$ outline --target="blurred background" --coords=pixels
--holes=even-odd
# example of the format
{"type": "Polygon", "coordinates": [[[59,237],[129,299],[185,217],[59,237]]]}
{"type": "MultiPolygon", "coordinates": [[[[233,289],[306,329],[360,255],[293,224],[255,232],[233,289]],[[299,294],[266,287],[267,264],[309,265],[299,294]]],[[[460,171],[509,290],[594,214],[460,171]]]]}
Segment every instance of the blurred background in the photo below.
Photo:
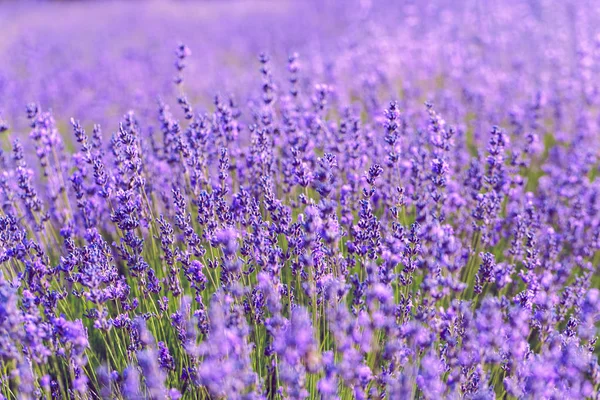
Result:
{"type": "MultiPolygon", "coordinates": [[[[204,0],[200,1],[138,1],[116,2],[90,1],[0,1],[0,112],[15,129],[26,124],[25,105],[30,102],[39,102],[43,109],[52,109],[59,123],[71,117],[80,118],[87,123],[107,123],[133,107],[138,113],[155,112],[157,96],[168,98],[176,92],[173,84],[176,45],[183,42],[193,50],[186,71],[185,89],[194,104],[210,108],[215,94],[232,95],[245,102],[260,83],[257,55],[264,51],[272,57],[274,77],[285,79],[287,58],[291,52],[298,52],[302,79],[345,87],[344,98],[337,99],[343,104],[353,103],[352,93],[369,93],[374,107],[411,90],[416,92],[415,100],[426,99],[434,87],[443,86],[449,96],[467,94],[474,98],[497,87],[494,95],[485,99],[491,105],[509,95],[561,89],[576,69],[587,68],[585,59],[598,51],[599,2],[584,0],[557,2],[549,0],[509,0],[501,3],[478,0],[453,1],[303,0],[204,0]]],[[[428,98],[442,103],[450,100],[428,98]]]]}
{"type": "Polygon", "coordinates": [[[325,56],[345,29],[350,10],[345,10],[334,18],[329,18],[342,3],[314,1],[209,0],[205,1],[139,1],[117,2],[63,1],[37,2],[0,2],[0,109],[4,116],[19,124],[25,121],[24,106],[31,101],[39,102],[43,108],[52,108],[55,115],[84,116],[101,122],[111,116],[121,116],[130,107],[154,104],[156,96],[167,96],[174,91],[173,78],[175,74],[175,49],[180,42],[188,45],[193,53],[188,62],[186,90],[195,100],[208,105],[216,93],[234,91],[242,95],[248,79],[259,78],[257,57],[261,51],[269,52],[285,71],[288,52],[295,51],[311,52],[311,68],[324,68],[325,59],[320,66],[313,64],[315,52],[325,56]]]}

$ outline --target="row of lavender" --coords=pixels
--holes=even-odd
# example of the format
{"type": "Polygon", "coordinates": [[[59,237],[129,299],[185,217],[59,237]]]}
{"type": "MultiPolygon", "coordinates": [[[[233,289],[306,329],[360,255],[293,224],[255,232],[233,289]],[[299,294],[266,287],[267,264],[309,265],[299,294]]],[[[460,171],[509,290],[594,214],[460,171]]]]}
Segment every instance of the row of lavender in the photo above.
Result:
{"type": "MultiPolygon", "coordinates": [[[[597,398],[600,387],[597,335],[600,316],[600,187],[598,161],[600,42],[593,38],[594,21],[600,21],[599,10],[579,2],[510,2],[512,7],[439,1],[434,6],[400,5],[391,8],[362,0],[351,7],[334,1],[316,10],[292,2],[262,15],[279,35],[266,41],[258,21],[235,16],[236,29],[211,27],[225,48],[238,37],[244,50],[237,53],[242,66],[233,61],[199,72],[197,61],[223,54],[209,48],[198,52],[180,44],[163,77],[150,55],[131,71],[131,54],[112,54],[101,40],[95,48],[105,61],[86,72],[61,45],[68,35],[57,35],[49,53],[35,32],[16,36],[9,54],[24,42],[40,52],[26,52],[27,67],[0,66],[2,152],[0,156],[0,398],[150,399],[209,398],[245,399],[492,398],[597,398]],[[39,94],[45,102],[28,104],[23,117],[16,115],[24,96],[39,94]],[[307,31],[292,25],[300,9],[307,31]],[[280,56],[292,43],[301,52],[280,56]],[[206,90],[221,92],[207,103],[206,90]],[[112,114],[126,109],[119,123],[112,114]]],[[[197,26],[181,14],[163,27],[154,24],[159,39],[176,26],[191,37],[197,26]]],[[[152,54],[153,39],[145,38],[137,54],[152,54]]],[[[93,61],[95,52],[80,55],[93,61]]],[[[139,14],[147,19],[152,7],[139,14]]]]}

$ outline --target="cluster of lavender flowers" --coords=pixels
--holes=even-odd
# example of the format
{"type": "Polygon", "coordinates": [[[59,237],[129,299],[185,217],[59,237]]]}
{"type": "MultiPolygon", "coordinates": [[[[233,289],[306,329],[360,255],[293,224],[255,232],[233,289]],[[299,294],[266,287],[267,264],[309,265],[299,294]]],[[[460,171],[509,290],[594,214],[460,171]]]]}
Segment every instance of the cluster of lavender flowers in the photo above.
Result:
{"type": "MultiPolygon", "coordinates": [[[[252,33],[247,39],[253,56],[243,55],[243,71],[197,74],[193,63],[204,56],[185,44],[173,46],[164,85],[156,85],[156,76],[147,76],[149,88],[116,119],[112,114],[131,98],[126,94],[86,115],[61,113],[78,110],[78,79],[60,89],[76,100],[73,106],[55,92],[45,93],[43,103],[18,104],[21,96],[0,98],[0,208],[0,399],[505,399],[600,398],[599,332],[600,318],[600,138],[596,133],[600,127],[600,36],[593,36],[600,9],[569,2],[557,9],[544,1],[518,2],[507,8],[491,4],[459,5],[439,0],[434,8],[405,3],[391,9],[377,1],[333,2],[302,17],[314,23],[336,16],[346,21],[332,41],[323,27],[304,42],[295,30],[274,43],[252,33]],[[229,82],[207,101],[200,81],[224,75],[229,82]],[[520,53],[511,51],[508,42],[520,40],[520,53]],[[280,53],[291,43],[297,44],[298,52],[280,53]],[[512,29],[516,15],[525,23],[512,29]],[[550,43],[555,47],[542,54],[542,47],[550,43]]],[[[10,68],[0,66],[0,92],[10,93],[21,82],[10,68]]],[[[80,67],[66,67],[59,80],[81,74],[80,67]]],[[[294,13],[283,8],[279,25],[293,20],[294,13]]]]}

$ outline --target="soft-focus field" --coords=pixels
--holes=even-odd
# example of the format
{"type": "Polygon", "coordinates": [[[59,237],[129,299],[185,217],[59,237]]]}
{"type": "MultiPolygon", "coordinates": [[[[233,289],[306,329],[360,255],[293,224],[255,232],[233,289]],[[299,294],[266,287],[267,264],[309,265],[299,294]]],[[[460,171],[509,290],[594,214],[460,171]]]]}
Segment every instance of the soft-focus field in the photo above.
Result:
{"type": "Polygon", "coordinates": [[[0,399],[566,399],[600,398],[599,343],[600,301],[600,5],[592,1],[402,1],[364,0],[0,3],[0,399]]]}

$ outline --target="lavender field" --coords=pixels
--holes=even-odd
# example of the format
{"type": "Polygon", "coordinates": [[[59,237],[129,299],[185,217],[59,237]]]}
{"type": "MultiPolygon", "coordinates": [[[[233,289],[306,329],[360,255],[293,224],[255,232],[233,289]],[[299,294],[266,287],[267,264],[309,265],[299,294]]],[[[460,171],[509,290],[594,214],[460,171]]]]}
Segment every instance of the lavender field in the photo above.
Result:
{"type": "Polygon", "coordinates": [[[60,2],[1,2],[0,13],[0,399],[434,399],[600,399],[600,132],[600,3],[586,0],[426,1],[343,0],[60,2]]]}

